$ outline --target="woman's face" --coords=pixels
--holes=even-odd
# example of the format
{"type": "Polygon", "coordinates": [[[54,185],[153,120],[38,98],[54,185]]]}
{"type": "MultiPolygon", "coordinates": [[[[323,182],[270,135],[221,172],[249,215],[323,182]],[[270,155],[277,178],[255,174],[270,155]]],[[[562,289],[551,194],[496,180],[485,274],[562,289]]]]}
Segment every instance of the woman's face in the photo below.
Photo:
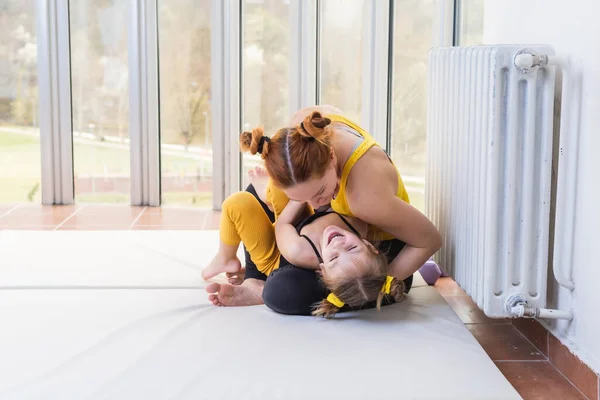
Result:
{"type": "Polygon", "coordinates": [[[332,160],[328,168],[323,176],[319,178],[312,178],[305,182],[297,184],[292,187],[283,190],[289,199],[301,202],[308,202],[315,210],[330,203],[337,193],[339,186],[335,160],[332,160]]]}
{"type": "Polygon", "coordinates": [[[323,261],[321,267],[323,274],[334,279],[337,275],[362,275],[365,268],[370,268],[372,263],[373,258],[378,252],[370,243],[362,239],[352,232],[348,231],[337,226],[329,226],[323,232],[321,240],[321,250],[323,261]]]}

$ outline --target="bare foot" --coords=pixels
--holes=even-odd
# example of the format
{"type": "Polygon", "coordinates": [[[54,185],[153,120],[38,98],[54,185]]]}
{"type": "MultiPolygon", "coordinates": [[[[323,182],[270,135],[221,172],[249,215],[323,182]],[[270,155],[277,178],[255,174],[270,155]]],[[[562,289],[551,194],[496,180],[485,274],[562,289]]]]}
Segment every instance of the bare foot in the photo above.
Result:
{"type": "Polygon", "coordinates": [[[212,283],[207,286],[206,290],[209,294],[208,298],[211,303],[216,306],[247,306],[263,304],[262,293],[262,287],[265,285],[255,284],[247,281],[243,284],[238,286],[227,284],[212,283]]]}
{"type": "Polygon", "coordinates": [[[233,285],[239,285],[243,283],[245,276],[246,269],[245,268],[241,268],[238,272],[232,273],[226,272],[226,277],[228,278],[228,282],[233,285]]]}
{"type": "Polygon", "coordinates": [[[210,264],[203,269],[202,274],[202,278],[205,280],[211,279],[213,277],[223,272],[228,273],[238,273],[242,268],[241,264],[238,258],[236,257],[228,259],[223,259],[220,254],[217,254],[210,263],[210,264]]]}
{"type": "Polygon", "coordinates": [[[257,166],[248,172],[250,182],[254,187],[261,201],[267,205],[271,211],[273,211],[272,206],[267,200],[266,194],[269,177],[268,173],[264,167],[257,166]]]}

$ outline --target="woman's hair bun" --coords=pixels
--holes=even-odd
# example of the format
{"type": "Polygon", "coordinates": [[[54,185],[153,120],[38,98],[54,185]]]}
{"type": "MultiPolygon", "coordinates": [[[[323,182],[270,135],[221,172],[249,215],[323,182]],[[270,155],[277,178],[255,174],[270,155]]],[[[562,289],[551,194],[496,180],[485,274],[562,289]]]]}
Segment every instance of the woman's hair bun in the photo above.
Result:
{"type": "Polygon", "coordinates": [[[322,116],[322,114],[316,111],[314,111],[304,119],[300,126],[298,130],[303,136],[309,136],[319,140],[321,138],[328,133],[327,132],[326,127],[331,123],[331,119],[322,116]]]}
{"type": "Polygon", "coordinates": [[[257,154],[257,153],[261,154],[263,159],[265,158],[268,153],[268,144],[269,142],[268,137],[264,136],[264,131],[263,127],[256,127],[251,132],[245,131],[240,134],[240,144],[241,150],[245,152],[249,152],[253,155],[257,154]]]}

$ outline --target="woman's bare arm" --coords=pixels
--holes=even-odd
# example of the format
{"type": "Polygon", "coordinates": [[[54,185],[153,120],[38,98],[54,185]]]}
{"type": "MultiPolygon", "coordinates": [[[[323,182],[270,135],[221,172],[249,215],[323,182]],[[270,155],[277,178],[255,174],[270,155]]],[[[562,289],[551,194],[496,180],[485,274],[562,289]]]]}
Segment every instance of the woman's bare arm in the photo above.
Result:
{"type": "Polygon", "coordinates": [[[398,177],[394,166],[389,161],[383,152],[372,151],[366,154],[356,163],[350,174],[347,189],[348,202],[353,214],[360,219],[389,233],[407,244],[390,265],[388,271],[390,275],[403,280],[415,272],[441,247],[441,235],[431,221],[416,209],[396,196],[398,185],[398,177]]]}

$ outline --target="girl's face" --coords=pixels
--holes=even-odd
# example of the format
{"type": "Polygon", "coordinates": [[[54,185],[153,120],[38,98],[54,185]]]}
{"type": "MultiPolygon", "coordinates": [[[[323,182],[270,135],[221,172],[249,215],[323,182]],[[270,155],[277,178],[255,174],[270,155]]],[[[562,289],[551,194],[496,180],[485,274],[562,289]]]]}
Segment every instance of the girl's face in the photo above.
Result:
{"type": "Polygon", "coordinates": [[[348,231],[337,226],[329,226],[323,232],[321,240],[321,250],[323,261],[321,267],[322,273],[330,278],[334,278],[339,275],[362,275],[365,273],[364,269],[371,267],[373,257],[378,254],[378,250],[367,241],[362,239],[352,232],[348,231]]]}

